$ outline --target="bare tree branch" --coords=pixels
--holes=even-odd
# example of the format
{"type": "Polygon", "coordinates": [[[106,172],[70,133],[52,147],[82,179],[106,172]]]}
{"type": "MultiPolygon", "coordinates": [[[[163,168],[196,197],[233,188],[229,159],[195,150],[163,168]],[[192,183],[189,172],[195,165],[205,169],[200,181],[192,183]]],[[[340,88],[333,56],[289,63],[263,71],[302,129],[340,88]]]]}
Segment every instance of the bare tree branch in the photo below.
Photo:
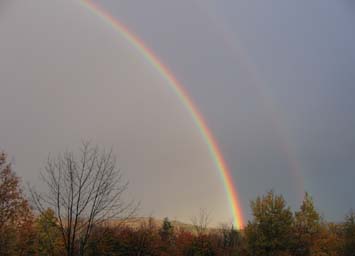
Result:
{"type": "Polygon", "coordinates": [[[195,230],[198,235],[204,234],[207,230],[211,220],[210,217],[210,213],[205,209],[201,208],[199,211],[198,215],[191,218],[191,221],[193,226],[195,230]]]}
{"type": "Polygon", "coordinates": [[[42,214],[48,207],[53,209],[58,219],[64,245],[68,256],[79,255],[83,255],[87,242],[94,227],[110,219],[119,219],[122,221],[134,214],[137,209],[137,205],[132,202],[125,202],[124,195],[129,183],[123,181],[122,174],[116,163],[112,149],[108,151],[101,150],[96,146],[92,146],[87,142],[83,142],[78,156],[71,152],[66,152],[57,156],[56,158],[49,156],[43,172],[40,177],[47,187],[47,193],[39,193],[34,188],[30,188],[31,197],[34,207],[42,214]]]}

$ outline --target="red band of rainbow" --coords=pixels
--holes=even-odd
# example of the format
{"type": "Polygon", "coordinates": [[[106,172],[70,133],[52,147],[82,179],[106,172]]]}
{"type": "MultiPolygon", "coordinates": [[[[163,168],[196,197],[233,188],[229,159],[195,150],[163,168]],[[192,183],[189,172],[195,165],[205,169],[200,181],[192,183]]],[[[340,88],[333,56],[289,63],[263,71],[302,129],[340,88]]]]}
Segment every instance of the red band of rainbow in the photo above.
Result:
{"type": "Polygon", "coordinates": [[[243,218],[237,192],[229,169],[220,150],[216,140],[207,125],[202,115],[198,110],[183,86],[178,81],[170,71],[146,45],[123,24],[99,6],[91,1],[83,0],[80,3],[111,26],[118,32],[132,45],[153,65],[160,74],[168,83],[175,92],[188,111],[190,113],[195,124],[207,145],[214,162],[221,175],[224,185],[233,217],[233,222],[236,228],[240,229],[243,225],[243,218]]]}

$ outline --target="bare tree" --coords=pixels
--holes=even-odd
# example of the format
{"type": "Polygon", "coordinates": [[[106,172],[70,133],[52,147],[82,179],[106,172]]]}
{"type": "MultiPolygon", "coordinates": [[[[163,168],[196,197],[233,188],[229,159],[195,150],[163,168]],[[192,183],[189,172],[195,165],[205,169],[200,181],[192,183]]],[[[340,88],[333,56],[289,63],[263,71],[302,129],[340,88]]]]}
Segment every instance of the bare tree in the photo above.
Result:
{"type": "Polygon", "coordinates": [[[101,150],[96,146],[84,142],[77,157],[73,152],[66,152],[55,158],[49,157],[45,166],[44,172],[41,173],[41,178],[46,185],[48,189],[46,193],[40,193],[33,189],[30,189],[32,200],[37,210],[42,213],[49,208],[53,209],[58,220],[61,233],[67,256],[78,255],[83,255],[93,227],[107,220],[114,219],[124,219],[129,217],[135,212],[136,208],[132,202],[128,203],[125,202],[123,195],[127,188],[128,183],[123,181],[121,171],[117,167],[115,158],[111,151],[101,150]]]}
{"type": "Polygon", "coordinates": [[[204,234],[206,232],[211,220],[210,219],[210,214],[206,209],[202,208],[201,208],[198,215],[191,218],[191,221],[193,226],[195,230],[198,235],[204,234]]]}

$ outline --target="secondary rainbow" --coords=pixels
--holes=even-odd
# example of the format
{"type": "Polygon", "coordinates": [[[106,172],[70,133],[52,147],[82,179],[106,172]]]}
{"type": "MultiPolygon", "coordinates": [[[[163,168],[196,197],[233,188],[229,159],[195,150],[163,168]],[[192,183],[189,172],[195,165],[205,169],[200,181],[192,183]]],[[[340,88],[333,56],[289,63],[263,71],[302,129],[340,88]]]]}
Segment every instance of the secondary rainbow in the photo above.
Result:
{"type": "Polygon", "coordinates": [[[174,76],[171,72],[147,46],[123,24],[116,18],[111,15],[98,5],[91,1],[81,0],[80,3],[103,20],[108,23],[142,54],[147,61],[153,65],[160,74],[169,84],[191,115],[195,124],[207,145],[214,162],[222,177],[232,213],[234,225],[238,228],[243,228],[243,218],[237,192],[229,169],[220,150],[216,140],[207,125],[202,115],[197,108],[184,88],[174,76]]]}

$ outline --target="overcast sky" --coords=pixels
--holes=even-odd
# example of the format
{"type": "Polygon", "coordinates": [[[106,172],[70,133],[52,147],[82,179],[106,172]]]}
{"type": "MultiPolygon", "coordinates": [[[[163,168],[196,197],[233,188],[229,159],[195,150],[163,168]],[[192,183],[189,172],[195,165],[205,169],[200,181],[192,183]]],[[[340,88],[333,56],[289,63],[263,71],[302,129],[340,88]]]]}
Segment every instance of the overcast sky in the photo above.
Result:
{"type": "MultiPolygon", "coordinates": [[[[286,1],[282,0],[258,1],[254,0],[220,1],[205,0],[173,1],[160,0],[144,1],[99,0],[95,1],[126,25],[152,49],[185,87],[206,119],[220,146],[233,175],[246,217],[250,217],[249,200],[270,189],[283,194],[292,207],[297,207],[304,189],[312,194],[320,211],[330,220],[341,220],[350,208],[355,208],[354,190],[355,170],[355,5],[349,0],[286,1]]],[[[130,182],[129,195],[142,202],[141,214],[182,219],[186,221],[202,207],[211,211],[214,222],[230,220],[231,216],[223,185],[206,147],[188,112],[156,70],[120,35],[76,1],[48,0],[21,1],[5,0],[0,3],[0,147],[12,157],[17,173],[27,181],[40,186],[37,176],[48,154],[79,147],[81,139],[89,139],[102,146],[114,148],[125,176],[130,182]]]]}

